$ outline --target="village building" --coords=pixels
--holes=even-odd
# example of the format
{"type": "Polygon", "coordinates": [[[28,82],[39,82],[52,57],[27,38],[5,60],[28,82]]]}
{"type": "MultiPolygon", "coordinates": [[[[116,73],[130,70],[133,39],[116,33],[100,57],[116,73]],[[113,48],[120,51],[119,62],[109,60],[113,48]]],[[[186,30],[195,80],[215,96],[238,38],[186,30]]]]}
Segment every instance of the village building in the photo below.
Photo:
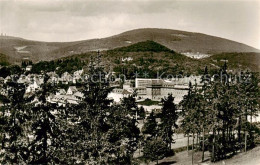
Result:
{"type": "Polygon", "coordinates": [[[125,89],[122,89],[116,88],[112,90],[113,91],[109,93],[108,96],[109,99],[113,100],[118,103],[119,102],[125,97],[127,97],[133,93],[131,92],[130,92],[125,89]]]}
{"type": "Polygon", "coordinates": [[[62,74],[61,79],[62,83],[65,84],[73,83],[73,77],[67,72],[66,72],[62,74]]]}
{"type": "Polygon", "coordinates": [[[58,89],[58,92],[57,90],[56,95],[66,95],[66,93],[65,89],[58,89]]]}
{"type": "Polygon", "coordinates": [[[4,80],[4,83],[6,83],[12,80],[11,76],[7,76],[4,80]]]}
{"type": "Polygon", "coordinates": [[[0,84],[3,84],[5,79],[2,77],[0,77],[0,84]]]}
{"type": "Polygon", "coordinates": [[[76,86],[70,86],[67,91],[67,95],[72,95],[77,92],[79,91],[77,90],[76,86]]]}
{"type": "Polygon", "coordinates": [[[133,90],[133,85],[131,81],[129,80],[125,80],[124,84],[123,85],[123,89],[124,89],[130,92],[133,92],[134,88],[133,90]]]}
{"type": "Polygon", "coordinates": [[[47,98],[47,100],[48,102],[58,104],[58,106],[65,106],[67,104],[78,104],[78,100],[75,96],[71,95],[52,95],[54,94],[50,95],[47,98]]]}
{"type": "Polygon", "coordinates": [[[27,65],[29,66],[26,66],[25,70],[27,71],[31,71],[32,69],[32,65],[27,65]]]}
{"type": "Polygon", "coordinates": [[[74,97],[81,101],[84,99],[84,94],[81,92],[77,91],[77,92],[73,94],[74,97]]]}
{"type": "Polygon", "coordinates": [[[29,84],[26,88],[25,94],[26,93],[33,93],[38,90],[40,89],[40,82],[37,80],[33,80],[35,81],[31,84],[29,84]]]}

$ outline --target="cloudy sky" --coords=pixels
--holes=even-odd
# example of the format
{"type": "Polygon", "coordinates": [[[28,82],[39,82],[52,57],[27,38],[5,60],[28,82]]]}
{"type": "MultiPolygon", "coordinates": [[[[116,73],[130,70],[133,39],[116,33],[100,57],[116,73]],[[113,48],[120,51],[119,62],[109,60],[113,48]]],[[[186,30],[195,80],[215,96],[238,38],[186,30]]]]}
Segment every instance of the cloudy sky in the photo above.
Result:
{"type": "Polygon", "coordinates": [[[133,29],[150,27],[155,28],[162,28],[175,29],[195,32],[199,32],[221,37],[241,42],[260,49],[260,0],[173,0],[81,0],[0,0],[0,32],[9,35],[21,37],[28,39],[47,41],[71,41],[95,38],[100,38],[109,36],[133,29]]]}

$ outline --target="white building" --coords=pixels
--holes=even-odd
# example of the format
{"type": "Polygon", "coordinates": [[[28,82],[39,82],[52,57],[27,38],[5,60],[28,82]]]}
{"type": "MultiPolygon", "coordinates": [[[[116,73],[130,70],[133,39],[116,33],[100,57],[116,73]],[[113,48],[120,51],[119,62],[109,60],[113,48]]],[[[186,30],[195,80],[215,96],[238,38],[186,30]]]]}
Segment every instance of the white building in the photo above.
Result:
{"type": "Polygon", "coordinates": [[[79,91],[77,90],[76,86],[70,86],[67,91],[67,95],[72,95],[77,92],[79,91]]]}
{"type": "Polygon", "coordinates": [[[26,89],[26,92],[24,93],[31,93],[35,92],[35,91],[40,89],[40,85],[39,81],[34,81],[33,83],[28,85],[26,89]]]}
{"type": "Polygon", "coordinates": [[[28,65],[25,70],[27,71],[31,71],[32,69],[32,65],[28,65]]]}
{"type": "Polygon", "coordinates": [[[136,88],[138,96],[137,98],[140,99],[149,99],[159,101],[163,98],[169,96],[167,95],[172,94],[174,98],[174,101],[177,105],[183,98],[183,96],[187,94],[189,86],[188,85],[190,81],[193,84],[198,83],[196,84],[200,85],[200,77],[198,76],[192,76],[190,77],[173,79],[173,80],[154,79],[150,79],[136,78],[135,83],[136,81],[136,88]]]}
{"type": "Polygon", "coordinates": [[[120,102],[122,98],[127,97],[132,94],[132,93],[124,89],[123,89],[115,88],[117,89],[113,89],[111,93],[108,94],[108,98],[112,100],[113,100],[118,103],[119,102],[120,102]]]}

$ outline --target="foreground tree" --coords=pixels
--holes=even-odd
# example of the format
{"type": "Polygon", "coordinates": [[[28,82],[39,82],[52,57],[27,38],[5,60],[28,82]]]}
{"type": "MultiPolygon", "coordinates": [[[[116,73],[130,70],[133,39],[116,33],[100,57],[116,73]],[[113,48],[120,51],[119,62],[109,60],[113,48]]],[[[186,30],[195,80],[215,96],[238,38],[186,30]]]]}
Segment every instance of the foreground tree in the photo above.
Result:
{"type": "Polygon", "coordinates": [[[71,136],[67,136],[69,142],[72,136],[73,137],[72,142],[69,143],[74,150],[74,160],[79,163],[96,164],[131,164],[133,153],[137,148],[139,137],[139,130],[136,125],[136,118],[135,116],[137,108],[135,101],[134,95],[130,95],[129,97],[123,99],[121,105],[115,105],[106,97],[111,90],[109,86],[109,81],[106,79],[104,71],[99,59],[98,57],[97,59],[91,61],[87,72],[88,74],[88,79],[84,86],[83,92],[85,98],[80,104],[72,107],[72,111],[67,110],[69,118],[68,120],[73,123],[72,128],[68,129],[71,136]]]}
{"type": "Polygon", "coordinates": [[[153,138],[154,136],[155,138],[158,133],[158,128],[155,116],[153,110],[149,116],[148,116],[147,120],[144,124],[143,128],[142,129],[142,133],[144,134],[148,134],[153,138]]]}
{"type": "Polygon", "coordinates": [[[163,105],[161,114],[160,115],[161,120],[160,129],[161,135],[163,139],[166,143],[167,144],[169,149],[171,149],[171,145],[173,141],[173,133],[174,133],[173,129],[178,127],[176,123],[177,119],[178,119],[177,110],[176,106],[173,101],[174,101],[174,98],[171,93],[167,98],[162,99],[162,105],[163,105]]]}
{"type": "MultiPolygon", "coordinates": [[[[189,139],[189,135],[192,134],[192,163],[193,165],[194,146],[195,135],[197,134],[197,140],[199,137],[200,132],[201,134],[201,129],[203,126],[203,122],[204,118],[200,118],[203,116],[204,112],[202,111],[203,109],[202,103],[201,102],[202,98],[198,90],[197,85],[196,83],[193,87],[190,82],[189,86],[189,90],[188,94],[183,100],[180,104],[182,107],[182,113],[183,117],[181,126],[184,131],[188,136],[188,141],[189,139]]],[[[187,148],[189,147],[188,145],[187,148]]]]}
{"type": "Polygon", "coordinates": [[[0,159],[2,163],[9,164],[27,163],[28,154],[29,154],[27,137],[26,136],[26,131],[24,126],[28,117],[25,106],[24,94],[25,92],[25,86],[12,81],[5,84],[3,88],[5,92],[6,96],[3,103],[5,105],[1,109],[1,120],[0,124],[2,141],[1,142],[1,152],[0,159]]]}
{"type": "Polygon", "coordinates": [[[47,102],[47,98],[50,93],[53,87],[49,84],[47,82],[49,78],[47,75],[44,75],[44,82],[41,87],[41,90],[35,93],[34,97],[34,101],[31,103],[28,111],[30,115],[30,120],[29,118],[28,124],[32,127],[27,131],[30,135],[29,139],[30,143],[29,147],[30,149],[30,163],[35,164],[61,163],[62,159],[59,154],[61,151],[61,146],[66,144],[63,143],[62,131],[60,125],[64,124],[59,118],[59,113],[61,113],[62,107],[58,107],[58,105],[47,102]]]}
{"type": "Polygon", "coordinates": [[[146,141],[145,145],[143,150],[144,156],[147,160],[156,160],[156,161],[158,165],[158,160],[164,158],[167,154],[168,150],[169,151],[167,143],[160,137],[156,138],[152,138],[151,140],[146,141]]]}

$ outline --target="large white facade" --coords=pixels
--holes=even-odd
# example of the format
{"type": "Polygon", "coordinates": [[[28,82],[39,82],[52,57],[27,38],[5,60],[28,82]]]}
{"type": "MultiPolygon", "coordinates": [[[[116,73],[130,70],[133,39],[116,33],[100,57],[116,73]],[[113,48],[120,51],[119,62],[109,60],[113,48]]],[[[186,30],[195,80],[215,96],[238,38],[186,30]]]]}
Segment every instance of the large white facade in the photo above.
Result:
{"type": "Polygon", "coordinates": [[[170,80],[156,79],[152,79],[136,78],[135,81],[136,88],[138,95],[139,99],[145,99],[147,98],[153,100],[159,101],[163,98],[169,96],[167,95],[172,94],[174,98],[174,102],[178,104],[188,92],[188,85],[190,81],[193,85],[194,84],[198,82],[199,85],[200,80],[200,76],[190,76],[192,77],[174,79],[170,80]]]}

